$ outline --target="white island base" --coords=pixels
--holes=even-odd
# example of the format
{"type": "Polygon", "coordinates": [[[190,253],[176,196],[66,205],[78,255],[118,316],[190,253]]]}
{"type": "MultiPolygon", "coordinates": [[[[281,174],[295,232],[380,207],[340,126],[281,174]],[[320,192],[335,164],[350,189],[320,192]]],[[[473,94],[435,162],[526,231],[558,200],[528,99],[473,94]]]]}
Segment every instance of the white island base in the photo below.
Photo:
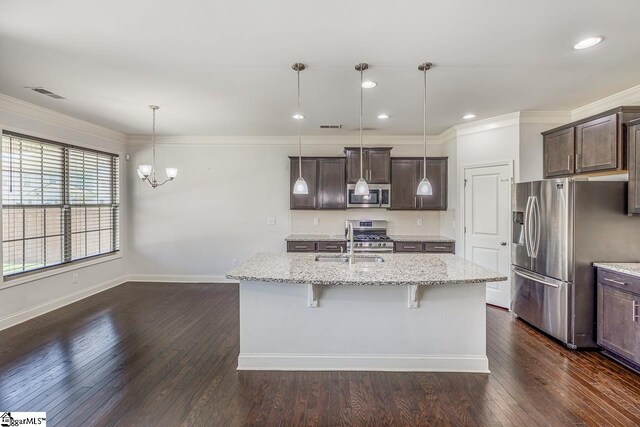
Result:
{"type": "Polygon", "coordinates": [[[312,371],[331,370],[467,372],[489,373],[486,351],[486,330],[485,283],[474,283],[412,286],[406,285],[379,286],[355,285],[311,285],[240,280],[240,353],[238,359],[238,370],[265,370],[312,371]]]}

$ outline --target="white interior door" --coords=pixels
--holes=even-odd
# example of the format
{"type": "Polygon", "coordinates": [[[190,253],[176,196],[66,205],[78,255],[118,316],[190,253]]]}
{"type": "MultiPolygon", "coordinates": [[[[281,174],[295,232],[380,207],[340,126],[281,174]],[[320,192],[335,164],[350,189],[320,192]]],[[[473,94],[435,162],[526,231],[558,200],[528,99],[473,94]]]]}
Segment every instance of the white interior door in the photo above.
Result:
{"type": "MultiPolygon", "coordinates": [[[[509,277],[510,261],[509,225],[510,211],[510,165],[491,166],[465,168],[464,175],[464,188],[465,258],[509,277]]],[[[487,303],[507,308],[510,304],[510,281],[488,283],[486,295],[487,303]]]]}

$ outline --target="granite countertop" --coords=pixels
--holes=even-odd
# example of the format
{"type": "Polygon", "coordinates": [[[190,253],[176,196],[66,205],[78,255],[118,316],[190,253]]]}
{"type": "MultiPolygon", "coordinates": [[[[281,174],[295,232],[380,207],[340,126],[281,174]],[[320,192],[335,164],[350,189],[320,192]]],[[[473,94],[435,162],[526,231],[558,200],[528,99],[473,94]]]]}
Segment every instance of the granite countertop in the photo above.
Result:
{"type": "Polygon", "coordinates": [[[346,241],[344,234],[294,234],[287,236],[286,241],[346,241]]]}
{"type": "Polygon", "coordinates": [[[640,278],[640,263],[621,263],[599,262],[592,264],[596,267],[633,276],[640,278]]]}
{"type": "Polygon", "coordinates": [[[439,243],[455,243],[454,239],[442,236],[432,235],[389,235],[391,240],[397,242],[416,242],[439,243]]]}
{"type": "MultiPolygon", "coordinates": [[[[434,235],[388,235],[392,241],[405,242],[418,242],[441,243],[449,242],[455,244],[455,240],[447,237],[434,235]]],[[[286,237],[285,241],[346,241],[345,235],[335,234],[293,234],[286,237]]]]}
{"type": "MultiPolygon", "coordinates": [[[[285,253],[259,253],[228,273],[226,277],[234,280],[303,284],[336,285],[430,285],[476,283],[502,281],[507,280],[507,277],[451,254],[387,254],[377,255],[385,259],[384,263],[357,263],[353,265],[346,263],[314,261],[317,254],[285,253]]],[[[337,254],[328,256],[341,257],[337,254]]]]}

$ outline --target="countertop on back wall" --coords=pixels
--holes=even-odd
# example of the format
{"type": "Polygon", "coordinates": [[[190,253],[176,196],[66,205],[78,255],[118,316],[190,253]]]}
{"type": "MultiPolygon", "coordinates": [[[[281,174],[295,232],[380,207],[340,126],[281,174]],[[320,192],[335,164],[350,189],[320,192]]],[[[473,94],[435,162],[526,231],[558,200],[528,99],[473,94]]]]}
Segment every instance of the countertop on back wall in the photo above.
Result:
{"type": "MultiPolygon", "coordinates": [[[[447,237],[435,235],[388,235],[392,241],[405,242],[416,242],[439,243],[450,242],[454,244],[455,240],[447,237]]],[[[284,240],[289,241],[346,241],[345,235],[337,234],[291,234],[284,240]]]]}
{"type": "Polygon", "coordinates": [[[597,262],[593,264],[595,267],[604,269],[633,276],[640,278],[640,263],[621,263],[601,262],[597,262]]]}
{"type": "Polygon", "coordinates": [[[415,242],[438,243],[446,243],[444,242],[454,243],[455,240],[447,237],[435,235],[388,235],[392,241],[403,242],[415,242]]]}

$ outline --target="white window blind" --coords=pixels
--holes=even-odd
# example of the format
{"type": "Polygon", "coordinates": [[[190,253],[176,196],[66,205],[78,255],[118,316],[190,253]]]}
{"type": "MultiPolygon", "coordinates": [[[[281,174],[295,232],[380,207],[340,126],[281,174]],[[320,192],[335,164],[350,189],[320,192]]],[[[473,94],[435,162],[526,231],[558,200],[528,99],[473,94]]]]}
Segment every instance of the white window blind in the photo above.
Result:
{"type": "Polygon", "coordinates": [[[104,254],[119,251],[119,193],[118,189],[119,159],[117,155],[90,150],[12,133],[4,133],[2,139],[3,275],[9,276],[104,254]]]}

